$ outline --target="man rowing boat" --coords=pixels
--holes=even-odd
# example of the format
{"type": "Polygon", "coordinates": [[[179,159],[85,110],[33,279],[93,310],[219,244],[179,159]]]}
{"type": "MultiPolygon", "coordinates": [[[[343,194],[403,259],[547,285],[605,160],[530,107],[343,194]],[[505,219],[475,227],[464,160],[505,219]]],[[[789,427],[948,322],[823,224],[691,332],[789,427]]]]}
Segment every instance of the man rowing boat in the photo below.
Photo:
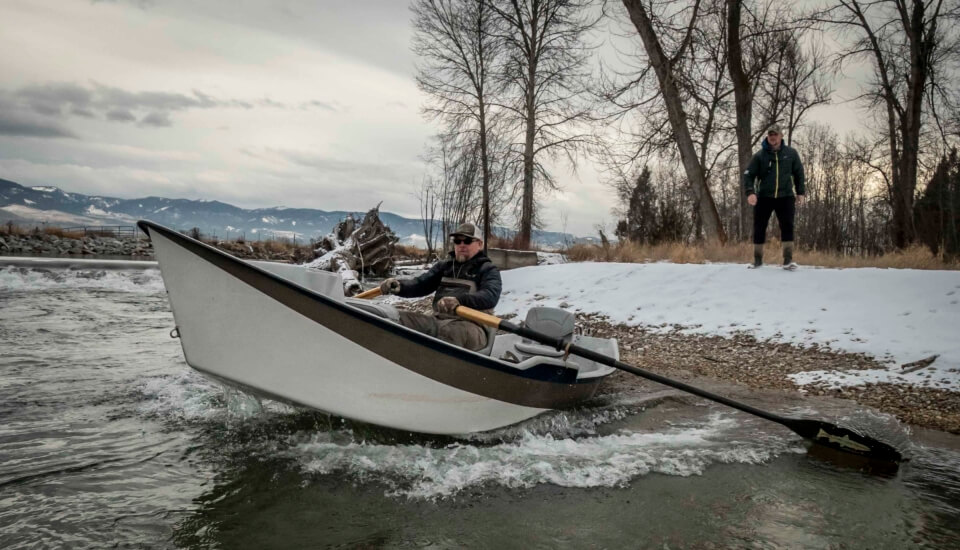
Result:
{"type": "Polygon", "coordinates": [[[471,223],[462,223],[449,235],[454,246],[449,258],[438,262],[427,272],[415,278],[403,279],[390,278],[380,283],[381,294],[395,294],[401,297],[412,298],[426,296],[434,292],[433,315],[404,311],[400,311],[400,324],[471,350],[482,350],[487,344],[486,330],[476,323],[458,317],[454,312],[459,305],[491,313],[498,302],[503,284],[498,269],[483,252],[483,234],[479,227],[471,223]]]}

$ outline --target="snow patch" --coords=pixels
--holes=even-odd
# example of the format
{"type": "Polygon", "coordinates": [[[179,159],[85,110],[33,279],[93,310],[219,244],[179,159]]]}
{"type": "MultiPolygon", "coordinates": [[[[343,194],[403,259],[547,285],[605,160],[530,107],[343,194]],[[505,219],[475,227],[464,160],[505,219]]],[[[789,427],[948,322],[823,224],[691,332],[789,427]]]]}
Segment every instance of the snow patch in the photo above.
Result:
{"type": "Polygon", "coordinates": [[[794,377],[798,383],[825,382],[854,385],[875,381],[886,381],[960,390],[960,342],[956,327],[960,326],[960,272],[866,268],[856,269],[817,269],[802,267],[793,273],[772,267],[750,270],[739,264],[626,264],[582,262],[521,268],[502,272],[504,293],[496,310],[499,315],[514,313],[522,315],[533,305],[560,307],[573,311],[606,315],[611,322],[673,330],[678,326],[687,333],[727,336],[743,331],[761,339],[807,346],[814,344],[833,349],[868,354],[889,365],[882,371],[847,371],[828,378],[828,373],[807,373],[794,377]],[[935,355],[940,354],[932,366],[902,375],[900,365],[935,355]]]}

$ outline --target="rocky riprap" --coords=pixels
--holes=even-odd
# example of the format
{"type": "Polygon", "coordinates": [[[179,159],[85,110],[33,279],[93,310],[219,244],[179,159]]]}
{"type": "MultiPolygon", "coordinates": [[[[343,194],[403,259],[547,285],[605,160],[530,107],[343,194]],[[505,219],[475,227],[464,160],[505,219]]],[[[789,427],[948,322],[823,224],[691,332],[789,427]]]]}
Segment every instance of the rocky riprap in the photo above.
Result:
{"type": "MultiPolygon", "coordinates": [[[[56,257],[82,257],[86,256],[99,257],[133,257],[146,260],[154,260],[154,252],[150,240],[142,234],[137,238],[94,235],[81,237],[61,236],[43,233],[31,234],[10,234],[0,233],[0,255],[14,255],[56,257]]],[[[249,241],[245,242],[227,241],[207,242],[212,245],[238,258],[293,263],[303,263],[318,256],[309,246],[294,246],[273,241],[249,241]]]]}
{"type": "Polygon", "coordinates": [[[27,255],[60,257],[109,256],[134,257],[148,259],[153,259],[153,250],[148,238],[120,238],[109,236],[87,236],[75,238],[43,233],[22,235],[16,234],[0,234],[0,255],[27,255]]]}

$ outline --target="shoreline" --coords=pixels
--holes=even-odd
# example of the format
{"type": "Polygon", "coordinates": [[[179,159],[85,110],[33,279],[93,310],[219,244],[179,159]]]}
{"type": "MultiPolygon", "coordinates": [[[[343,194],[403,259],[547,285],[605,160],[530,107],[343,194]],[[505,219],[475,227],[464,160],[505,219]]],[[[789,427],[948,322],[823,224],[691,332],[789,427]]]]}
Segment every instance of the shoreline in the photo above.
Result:
{"type": "MultiPolygon", "coordinates": [[[[849,371],[884,368],[884,364],[867,354],[840,351],[818,346],[803,347],[771,340],[763,341],[742,332],[729,337],[685,334],[678,330],[662,331],[644,327],[609,323],[599,315],[576,313],[576,324],[593,336],[618,338],[621,361],[658,374],[696,385],[705,381],[710,386],[733,386],[745,390],[785,392],[801,400],[827,398],[846,400],[890,415],[908,426],[952,434],[960,436],[960,391],[921,387],[909,384],[875,383],[832,389],[823,384],[796,385],[787,375],[801,372],[826,370],[849,371]]],[[[627,391],[638,387],[638,380],[659,390],[667,387],[627,373],[616,373],[602,392],[627,391]]],[[[400,309],[427,312],[432,308],[429,298],[413,301],[396,301],[391,303],[400,309]]]]}
{"type": "Polygon", "coordinates": [[[743,333],[731,338],[683,334],[676,331],[656,333],[636,327],[588,321],[585,325],[617,337],[621,347],[621,361],[676,379],[706,378],[758,390],[778,390],[790,392],[804,398],[830,397],[851,401],[890,415],[908,425],[960,435],[960,392],[909,384],[875,383],[834,388],[826,384],[796,384],[787,375],[808,371],[850,371],[883,368],[883,363],[865,354],[839,351],[816,347],[803,347],[772,341],[762,341],[743,333]]]}

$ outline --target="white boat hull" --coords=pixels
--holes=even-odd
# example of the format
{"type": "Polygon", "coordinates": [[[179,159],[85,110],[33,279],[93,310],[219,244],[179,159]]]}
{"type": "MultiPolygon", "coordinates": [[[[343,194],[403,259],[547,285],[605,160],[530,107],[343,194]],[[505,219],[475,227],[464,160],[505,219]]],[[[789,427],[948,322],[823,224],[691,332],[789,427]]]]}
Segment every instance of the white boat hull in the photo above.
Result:
{"type": "MultiPolygon", "coordinates": [[[[520,378],[494,360],[453,346],[323,297],[299,285],[154,224],[140,223],[149,232],[167,291],[187,363],[198,371],[280,400],[302,405],[351,419],[402,430],[438,434],[461,434],[495,429],[525,420],[554,407],[544,388],[546,384],[570,395],[559,396],[559,406],[594,392],[580,384],[520,378]],[[489,395],[502,391],[503,400],[489,395]]],[[[554,378],[568,376],[560,371],[554,378]]]]}

